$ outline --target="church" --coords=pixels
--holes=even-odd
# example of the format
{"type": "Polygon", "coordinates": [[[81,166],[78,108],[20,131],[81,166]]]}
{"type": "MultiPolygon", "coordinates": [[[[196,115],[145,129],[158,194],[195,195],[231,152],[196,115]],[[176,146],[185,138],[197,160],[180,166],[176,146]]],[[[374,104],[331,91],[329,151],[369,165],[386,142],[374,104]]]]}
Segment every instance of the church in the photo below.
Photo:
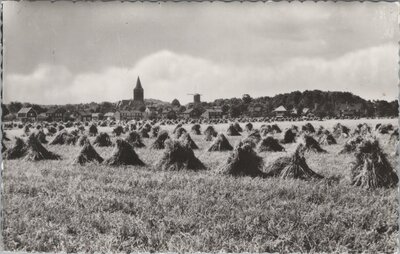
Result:
{"type": "Polygon", "coordinates": [[[133,100],[122,100],[117,103],[117,108],[121,110],[139,110],[144,107],[145,107],[144,98],[144,90],[141,84],[140,77],[138,77],[137,80],[135,88],[133,90],[133,100]]]}

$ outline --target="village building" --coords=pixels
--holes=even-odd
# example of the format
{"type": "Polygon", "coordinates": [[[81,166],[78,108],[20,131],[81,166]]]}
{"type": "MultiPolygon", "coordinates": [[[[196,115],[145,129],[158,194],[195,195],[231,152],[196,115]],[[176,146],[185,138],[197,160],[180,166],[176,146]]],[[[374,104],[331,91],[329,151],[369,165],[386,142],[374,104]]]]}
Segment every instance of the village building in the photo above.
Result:
{"type": "Polygon", "coordinates": [[[306,120],[309,119],[315,118],[315,115],[313,110],[309,108],[303,108],[301,114],[302,119],[306,120]]]}
{"type": "Polygon", "coordinates": [[[73,112],[69,111],[66,111],[64,115],[63,120],[65,122],[70,121],[74,121],[75,119],[73,112]]]}
{"type": "Polygon", "coordinates": [[[37,117],[37,121],[40,122],[47,121],[48,119],[47,115],[45,114],[47,113],[40,113],[37,117]]]}
{"type": "Polygon", "coordinates": [[[138,77],[137,81],[136,86],[133,91],[133,100],[134,104],[144,105],[144,90],[141,84],[140,78],[138,77]]]}
{"type": "Polygon", "coordinates": [[[193,104],[196,106],[200,104],[201,104],[201,94],[196,93],[194,94],[193,95],[193,104]]]}
{"type": "Polygon", "coordinates": [[[92,121],[96,121],[103,120],[103,114],[101,113],[92,113],[91,118],[92,116],[92,121]]]}
{"type": "Polygon", "coordinates": [[[66,113],[64,118],[65,120],[78,121],[84,122],[87,121],[91,121],[92,117],[91,118],[92,113],[86,111],[80,110],[81,111],[76,111],[68,112],[66,113]]]}
{"type": "Polygon", "coordinates": [[[121,110],[116,112],[115,112],[114,116],[116,121],[125,121],[136,120],[140,120],[143,118],[143,114],[141,111],[135,110],[131,111],[125,110],[121,110]]]}
{"type": "Polygon", "coordinates": [[[92,114],[90,112],[84,111],[78,111],[76,116],[76,120],[78,120],[82,122],[88,122],[92,120],[92,114]]]}
{"type": "Polygon", "coordinates": [[[303,108],[302,113],[303,118],[314,118],[315,116],[315,115],[312,109],[308,108],[303,108]]]}
{"type": "Polygon", "coordinates": [[[152,106],[147,106],[145,110],[143,116],[145,117],[143,118],[150,119],[154,119],[158,117],[158,111],[156,107],[152,106]]]}
{"type": "Polygon", "coordinates": [[[63,120],[64,122],[69,121],[73,121],[77,120],[77,112],[75,111],[67,111],[64,113],[63,120]]]}
{"type": "Polygon", "coordinates": [[[117,103],[116,107],[120,110],[140,110],[141,108],[145,108],[144,95],[144,90],[141,83],[140,78],[138,77],[135,88],[133,90],[133,99],[131,100],[122,100],[117,103]]]}
{"type": "Polygon", "coordinates": [[[305,116],[309,113],[311,112],[310,108],[303,108],[302,113],[303,116],[305,116]]]}
{"type": "Polygon", "coordinates": [[[166,119],[176,119],[177,117],[177,112],[170,107],[166,107],[165,109],[164,107],[161,113],[161,118],[166,119]]]}
{"type": "Polygon", "coordinates": [[[114,116],[117,121],[129,121],[134,119],[133,113],[132,111],[123,110],[115,112],[114,116]]]}
{"type": "Polygon", "coordinates": [[[135,120],[141,120],[143,117],[143,112],[142,112],[138,110],[133,110],[135,111],[132,111],[133,116],[135,120]]]}
{"type": "Polygon", "coordinates": [[[298,116],[298,112],[299,114],[298,109],[294,108],[291,110],[290,111],[290,115],[293,116],[298,116]]]}
{"type": "Polygon", "coordinates": [[[107,120],[115,120],[115,115],[114,117],[115,113],[113,112],[108,112],[104,114],[104,119],[107,120]]]}
{"type": "Polygon", "coordinates": [[[47,120],[49,121],[53,121],[54,116],[56,109],[57,108],[50,108],[52,109],[48,109],[46,113],[45,111],[46,117],[47,115],[47,120]]]}
{"type": "Polygon", "coordinates": [[[223,118],[223,111],[220,109],[207,109],[201,116],[206,119],[219,119],[223,118]]]}
{"type": "Polygon", "coordinates": [[[280,106],[273,111],[273,112],[275,116],[276,117],[281,118],[285,117],[288,113],[287,109],[283,106],[282,105],[280,106]]]}
{"type": "Polygon", "coordinates": [[[31,107],[24,107],[20,109],[17,114],[17,119],[22,122],[32,122],[36,121],[37,117],[37,112],[31,107]]]}
{"type": "Polygon", "coordinates": [[[46,113],[47,118],[48,116],[48,121],[55,121],[57,122],[64,121],[64,120],[66,117],[66,110],[63,108],[51,108],[53,109],[49,109],[46,113]]]}
{"type": "Polygon", "coordinates": [[[193,102],[189,102],[188,104],[186,104],[187,109],[188,108],[201,107],[202,102],[201,101],[201,94],[195,93],[193,94],[187,94],[189,95],[193,95],[193,102]]]}
{"type": "Polygon", "coordinates": [[[199,118],[199,114],[198,111],[193,108],[192,108],[185,110],[182,114],[183,118],[187,119],[192,118],[199,118]]]}

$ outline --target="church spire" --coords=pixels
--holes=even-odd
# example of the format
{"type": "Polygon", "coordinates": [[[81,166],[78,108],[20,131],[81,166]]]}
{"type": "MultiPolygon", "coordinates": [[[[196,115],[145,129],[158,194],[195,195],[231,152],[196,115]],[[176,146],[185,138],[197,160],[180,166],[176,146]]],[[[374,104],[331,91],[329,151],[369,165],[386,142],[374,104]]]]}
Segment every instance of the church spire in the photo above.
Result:
{"type": "Polygon", "coordinates": [[[140,77],[138,76],[136,85],[135,89],[143,89],[141,84],[140,77]]]}
{"type": "Polygon", "coordinates": [[[143,103],[144,99],[144,89],[142,87],[141,82],[139,77],[138,75],[136,86],[133,90],[133,102],[135,103],[140,102],[138,103],[143,103]]]}

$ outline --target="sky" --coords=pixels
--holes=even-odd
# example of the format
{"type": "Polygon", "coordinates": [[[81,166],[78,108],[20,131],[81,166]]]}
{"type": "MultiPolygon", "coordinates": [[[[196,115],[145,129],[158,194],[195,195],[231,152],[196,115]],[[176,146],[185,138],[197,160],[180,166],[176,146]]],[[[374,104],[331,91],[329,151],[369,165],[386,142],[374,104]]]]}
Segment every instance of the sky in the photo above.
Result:
{"type": "Polygon", "coordinates": [[[139,75],[144,89],[145,97],[171,102],[176,97],[182,104],[193,100],[189,93],[201,93],[203,101],[212,101],[218,98],[240,97],[245,93],[253,97],[268,96],[300,90],[348,91],[367,99],[395,100],[398,96],[398,48],[399,36],[397,15],[399,10],[397,3],[324,2],[316,3],[312,2],[224,3],[174,3],[88,2],[8,1],[3,3],[4,63],[3,99],[5,103],[16,101],[44,104],[56,104],[116,101],[132,98],[132,90],[139,75]]]}

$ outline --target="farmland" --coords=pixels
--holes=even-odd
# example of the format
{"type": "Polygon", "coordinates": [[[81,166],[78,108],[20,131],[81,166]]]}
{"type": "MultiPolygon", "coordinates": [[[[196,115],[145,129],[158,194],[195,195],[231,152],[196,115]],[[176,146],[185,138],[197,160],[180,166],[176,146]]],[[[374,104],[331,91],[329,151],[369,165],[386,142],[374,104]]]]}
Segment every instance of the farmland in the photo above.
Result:
{"type": "MultiPolygon", "coordinates": [[[[30,162],[23,160],[5,160],[3,166],[3,237],[5,250],[46,251],[64,251],[68,252],[93,251],[131,252],[135,251],[214,252],[344,252],[349,251],[392,252],[396,249],[398,234],[398,205],[396,188],[369,190],[350,186],[350,168],[354,158],[354,154],[338,154],[346,140],[341,137],[336,145],[322,146],[329,152],[325,154],[306,154],[307,165],[325,178],[321,180],[304,181],[273,178],[268,179],[219,175],[215,172],[225,163],[230,152],[206,152],[212,141],[205,141],[204,135],[190,135],[200,149],[193,152],[205,165],[207,170],[198,172],[186,171],[173,172],[161,171],[154,166],[164,151],[148,149],[155,138],[143,139],[146,147],[134,149],[146,166],[126,166],[112,167],[100,164],[90,164],[83,166],[71,164],[82,147],[63,145],[44,145],[47,149],[62,156],[62,160],[30,162]]],[[[330,130],[338,121],[353,130],[357,124],[367,122],[373,129],[376,123],[390,123],[397,127],[397,119],[332,120],[321,122],[311,122],[316,128],[321,125],[330,130]]],[[[284,144],[286,152],[259,152],[266,166],[281,156],[293,153],[298,144],[284,144]]],[[[389,135],[376,134],[392,166],[396,166],[395,146],[388,143],[389,135]]],[[[5,131],[10,140],[4,144],[11,148],[14,136],[23,136],[21,128],[5,131]]],[[[114,147],[94,147],[103,158],[109,158],[114,147]]],[[[305,122],[278,122],[279,127],[283,130],[293,124],[301,127],[305,122]]],[[[226,136],[233,146],[245,135],[244,131],[241,137],[226,136]]],[[[107,132],[115,142],[111,127],[99,127],[99,132],[107,132]]],[[[219,132],[225,132],[228,124],[219,124],[214,127],[219,132]]],[[[175,126],[160,126],[171,133],[175,126]]],[[[273,135],[278,139],[282,139],[283,133],[273,135]]],[[[260,128],[262,123],[254,123],[254,128],[260,128]]],[[[192,125],[183,125],[188,131],[192,125]]]]}

